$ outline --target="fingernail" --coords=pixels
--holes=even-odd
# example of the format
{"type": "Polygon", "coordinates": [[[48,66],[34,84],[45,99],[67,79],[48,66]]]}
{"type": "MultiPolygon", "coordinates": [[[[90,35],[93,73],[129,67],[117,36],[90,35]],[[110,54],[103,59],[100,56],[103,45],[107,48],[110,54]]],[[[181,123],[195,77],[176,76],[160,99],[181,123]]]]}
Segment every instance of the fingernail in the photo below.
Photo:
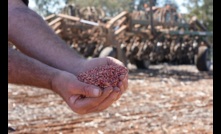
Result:
{"type": "Polygon", "coordinates": [[[119,94],[122,92],[120,90],[116,90],[116,93],[119,94]]]}
{"type": "Polygon", "coordinates": [[[114,88],[115,92],[120,92],[121,90],[117,87],[114,88]]]}
{"type": "Polygon", "coordinates": [[[118,83],[118,87],[120,87],[124,84],[121,82],[120,82],[118,83]]]}
{"type": "Polygon", "coordinates": [[[95,96],[99,96],[101,93],[99,89],[95,88],[93,91],[93,93],[95,96]]]}

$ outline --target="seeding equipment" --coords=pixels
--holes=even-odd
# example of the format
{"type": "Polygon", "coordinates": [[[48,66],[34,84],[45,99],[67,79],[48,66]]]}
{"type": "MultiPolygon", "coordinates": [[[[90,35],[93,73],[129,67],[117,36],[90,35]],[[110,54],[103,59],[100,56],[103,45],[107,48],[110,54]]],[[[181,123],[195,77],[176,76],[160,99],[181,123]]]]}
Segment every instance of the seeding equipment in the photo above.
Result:
{"type": "Polygon", "coordinates": [[[144,11],[134,11],[130,13],[126,11],[124,11],[112,18],[105,17],[105,13],[100,9],[92,7],[81,8],[69,5],[62,13],[49,15],[45,19],[55,32],[73,48],[86,57],[98,57],[111,56],[119,59],[126,65],[130,63],[136,64],[138,68],[148,68],[148,65],[161,62],[171,62],[179,64],[191,64],[195,63],[199,71],[209,71],[211,63],[211,51],[212,44],[208,40],[208,36],[213,36],[213,32],[208,31],[206,27],[198,21],[196,17],[193,17],[188,23],[177,11],[173,6],[169,5],[162,7],[157,7],[147,6],[144,11]]]}

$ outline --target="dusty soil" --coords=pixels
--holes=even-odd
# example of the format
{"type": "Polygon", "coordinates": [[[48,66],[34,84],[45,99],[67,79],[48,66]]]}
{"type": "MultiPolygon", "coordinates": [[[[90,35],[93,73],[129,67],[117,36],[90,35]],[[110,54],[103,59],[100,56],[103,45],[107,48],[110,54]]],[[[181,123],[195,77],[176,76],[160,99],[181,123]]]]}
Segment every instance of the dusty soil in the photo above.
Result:
{"type": "Polygon", "coordinates": [[[74,133],[81,134],[111,134],[115,133],[128,134],[180,134],[186,133],[191,134],[213,134],[213,72],[198,72],[195,66],[189,65],[172,66],[170,65],[157,65],[155,66],[150,66],[150,70],[134,70],[130,71],[129,80],[129,85],[128,90],[121,98],[105,111],[98,113],[94,113],[86,115],[78,115],[72,112],[60,97],[56,94],[48,90],[24,86],[8,85],[8,126],[12,127],[16,131],[12,132],[17,134],[32,133],[43,133],[66,134],[74,133]]]}

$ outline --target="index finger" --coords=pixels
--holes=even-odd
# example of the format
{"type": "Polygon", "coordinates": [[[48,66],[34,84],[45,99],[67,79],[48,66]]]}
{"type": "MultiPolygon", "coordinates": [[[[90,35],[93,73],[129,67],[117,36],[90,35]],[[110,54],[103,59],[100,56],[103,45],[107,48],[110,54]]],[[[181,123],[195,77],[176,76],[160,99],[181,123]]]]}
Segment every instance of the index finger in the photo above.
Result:
{"type": "Polygon", "coordinates": [[[77,98],[71,106],[70,106],[72,109],[73,110],[80,114],[83,114],[88,113],[89,110],[97,106],[102,102],[110,95],[113,90],[113,88],[111,87],[107,87],[109,88],[105,88],[103,91],[102,95],[100,97],[94,98],[88,98],[90,97],[82,98],[77,98]]]}

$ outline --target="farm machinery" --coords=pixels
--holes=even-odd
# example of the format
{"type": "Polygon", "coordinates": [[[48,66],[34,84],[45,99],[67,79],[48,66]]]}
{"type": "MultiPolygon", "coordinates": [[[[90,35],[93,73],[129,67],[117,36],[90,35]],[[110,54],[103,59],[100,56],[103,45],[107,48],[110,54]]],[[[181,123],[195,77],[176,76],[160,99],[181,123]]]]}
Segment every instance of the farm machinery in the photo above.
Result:
{"type": "Polygon", "coordinates": [[[138,68],[148,68],[148,65],[161,62],[171,62],[179,64],[191,64],[195,63],[198,70],[201,71],[208,71],[210,67],[211,62],[210,58],[211,54],[210,48],[212,47],[212,43],[209,42],[208,37],[213,36],[213,32],[208,31],[206,27],[199,22],[195,16],[188,22],[184,19],[182,15],[177,12],[175,8],[170,5],[167,5],[163,7],[154,7],[150,6],[146,7],[144,11],[134,11],[130,13],[126,11],[124,11],[114,17],[110,18],[106,17],[103,11],[93,7],[77,8],[73,6],[68,6],[62,13],[49,15],[45,19],[54,31],[57,34],[73,48],[85,57],[100,57],[111,56],[119,59],[126,65],[129,63],[136,64],[138,68]]]}

